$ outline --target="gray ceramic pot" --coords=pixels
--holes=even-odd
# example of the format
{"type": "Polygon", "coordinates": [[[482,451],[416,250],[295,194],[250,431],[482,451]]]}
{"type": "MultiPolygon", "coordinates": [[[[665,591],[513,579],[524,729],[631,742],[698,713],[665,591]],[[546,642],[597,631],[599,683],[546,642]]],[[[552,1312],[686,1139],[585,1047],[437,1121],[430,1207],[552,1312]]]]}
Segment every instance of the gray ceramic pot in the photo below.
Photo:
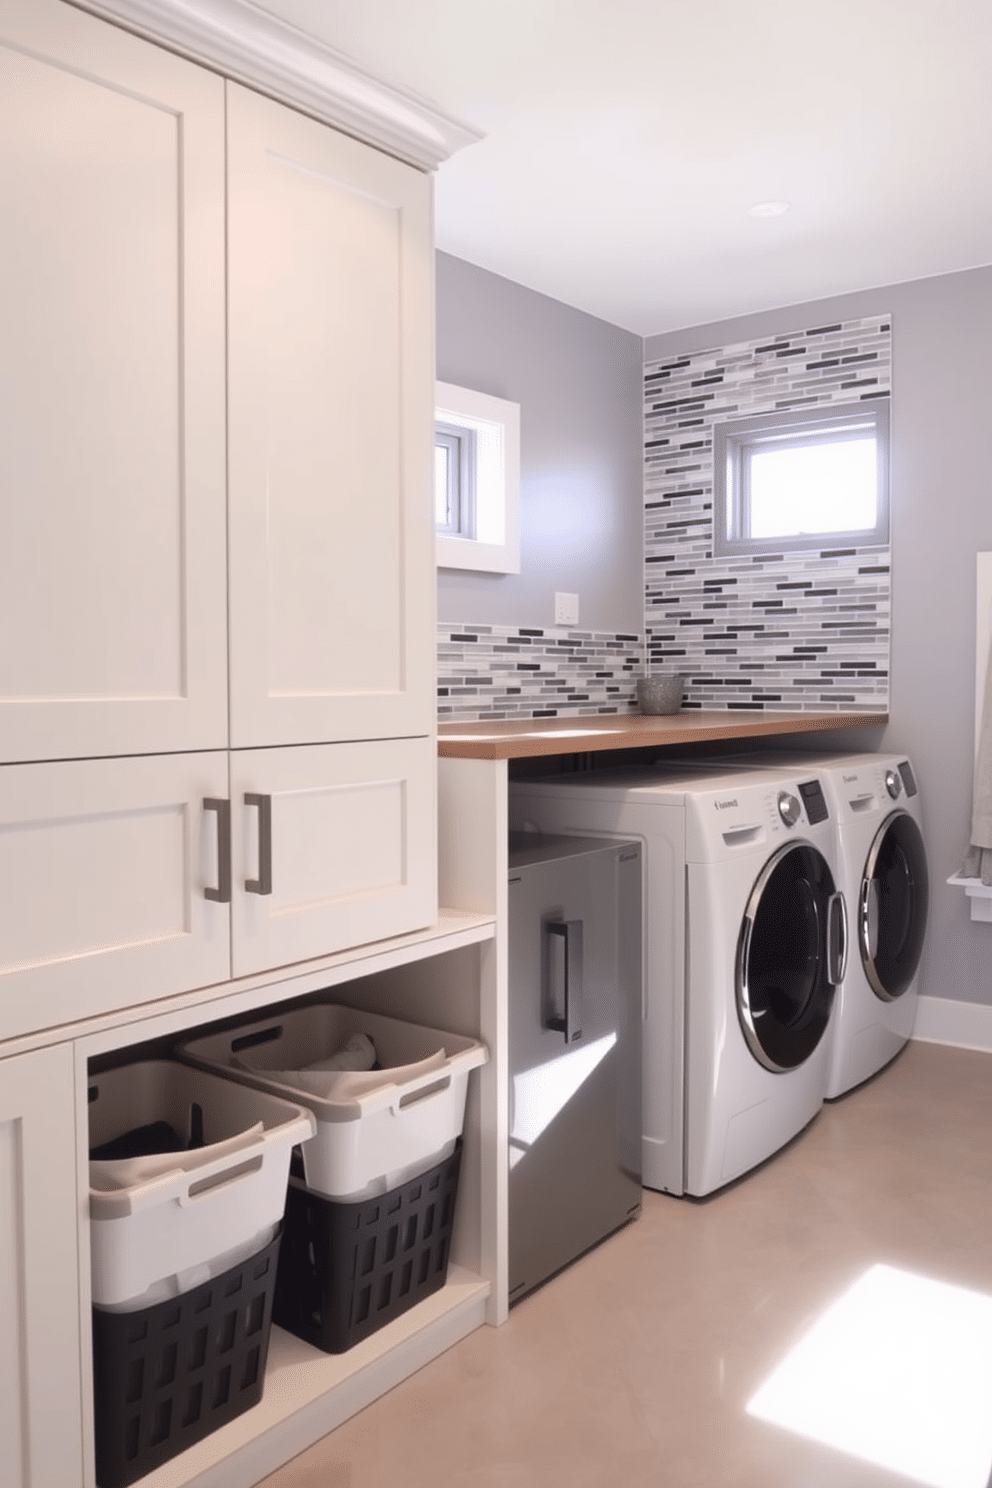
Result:
{"type": "Polygon", "coordinates": [[[637,681],[637,696],[641,713],[654,715],[676,713],[681,710],[684,687],[684,678],[680,675],[644,677],[637,681]]]}

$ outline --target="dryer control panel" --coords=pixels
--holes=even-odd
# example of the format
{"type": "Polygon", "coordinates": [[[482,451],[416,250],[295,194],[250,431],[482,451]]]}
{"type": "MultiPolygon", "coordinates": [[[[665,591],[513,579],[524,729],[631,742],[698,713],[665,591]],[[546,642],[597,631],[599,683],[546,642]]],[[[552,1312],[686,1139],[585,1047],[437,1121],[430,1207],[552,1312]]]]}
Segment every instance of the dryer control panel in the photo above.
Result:
{"type": "Polygon", "coordinates": [[[914,774],[911,766],[908,760],[899,764],[899,772],[908,797],[914,797],[917,793],[917,787],[914,774]]]}
{"type": "Polygon", "coordinates": [[[818,778],[798,783],[798,789],[805,805],[808,821],[812,826],[828,819],[828,809],[821,783],[818,778]]]}

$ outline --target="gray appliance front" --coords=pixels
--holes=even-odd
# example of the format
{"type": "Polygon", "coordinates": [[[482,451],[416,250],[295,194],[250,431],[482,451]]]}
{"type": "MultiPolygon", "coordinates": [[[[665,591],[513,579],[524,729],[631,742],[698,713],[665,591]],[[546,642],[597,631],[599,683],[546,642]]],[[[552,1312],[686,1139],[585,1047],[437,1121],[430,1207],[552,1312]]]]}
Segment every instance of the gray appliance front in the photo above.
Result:
{"type": "Polygon", "coordinates": [[[513,1302],[641,1212],[641,1025],[642,1021],[641,844],[526,833],[510,835],[509,882],[509,1298],[513,1302]]]}

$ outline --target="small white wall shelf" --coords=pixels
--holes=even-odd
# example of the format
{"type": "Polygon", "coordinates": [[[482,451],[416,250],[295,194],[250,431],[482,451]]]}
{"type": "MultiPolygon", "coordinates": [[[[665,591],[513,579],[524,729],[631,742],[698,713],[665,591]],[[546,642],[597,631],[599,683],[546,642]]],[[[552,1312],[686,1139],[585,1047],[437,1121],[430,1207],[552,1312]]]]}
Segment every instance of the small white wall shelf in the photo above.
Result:
{"type": "Polygon", "coordinates": [[[969,899],[970,912],[972,920],[992,922],[992,886],[986,885],[978,877],[963,877],[956,873],[946,880],[948,884],[963,887],[969,899]]]}

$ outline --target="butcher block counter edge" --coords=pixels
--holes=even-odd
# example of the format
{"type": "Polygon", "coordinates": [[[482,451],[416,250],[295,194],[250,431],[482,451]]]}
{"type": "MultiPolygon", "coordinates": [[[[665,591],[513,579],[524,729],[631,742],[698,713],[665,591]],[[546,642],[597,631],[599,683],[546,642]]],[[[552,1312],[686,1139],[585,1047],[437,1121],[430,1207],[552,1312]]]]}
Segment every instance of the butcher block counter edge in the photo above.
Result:
{"type": "Polygon", "coordinates": [[[672,715],[620,714],[529,719],[481,720],[438,724],[438,752],[441,757],[493,759],[507,759],[556,754],[705,743],[709,741],[803,733],[858,727],[884,726],[888,721],[888,713],[840,712],[822,714],[757,710],[688,710],[672,715]]]}

